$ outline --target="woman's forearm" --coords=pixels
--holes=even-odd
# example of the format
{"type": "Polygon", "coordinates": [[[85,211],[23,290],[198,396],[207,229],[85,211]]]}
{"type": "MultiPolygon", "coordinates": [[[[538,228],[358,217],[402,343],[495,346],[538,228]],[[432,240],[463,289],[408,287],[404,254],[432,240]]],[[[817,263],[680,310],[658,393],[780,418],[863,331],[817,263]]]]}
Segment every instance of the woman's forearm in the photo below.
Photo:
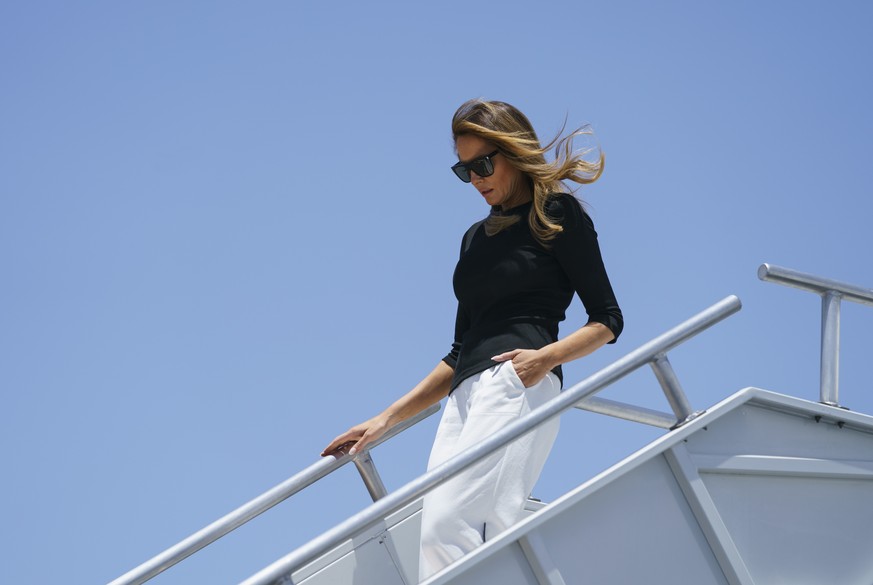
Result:
{"type": "Polygon", "coordinates": [[[614,335],[608,327],[598,322],[589,322],[584,326],[567,336],[542,348],[545,353],[550,369],[590,354],[614,339],[614,335]]]}
{"type": "Polygon", "coordinates": [[[350,443],[354,443],[348,453],[353,454],[361,450],[384,434],[389,428],[402,421],[411,417],[439,401],[449,393],[454,372],[451,366],[441,361],[429,374],[410,391],[379,414],[336,437],[322,452],[323,456],[332,454],[341,447],[350,443]]]}
{"type": "Polygon", "coordinates": [[[440,361],[430,374],[429,374],[410,391],[383,411],[383,415],[387,417],[388,422],[392,425],[411,417],[439,401],[448,395],[454,371],[446,362],[440,361]]]}

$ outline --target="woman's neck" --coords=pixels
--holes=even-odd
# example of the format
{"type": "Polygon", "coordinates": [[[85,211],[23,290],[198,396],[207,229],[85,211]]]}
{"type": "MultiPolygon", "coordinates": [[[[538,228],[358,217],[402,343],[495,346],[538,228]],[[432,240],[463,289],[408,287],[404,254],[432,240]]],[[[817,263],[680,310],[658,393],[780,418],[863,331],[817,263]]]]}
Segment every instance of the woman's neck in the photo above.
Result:
{"type": "Polygon", "coordinates": [[[525,185],[518,189],[513,189],[513,194],[509,197],[507,201],[500,205],[501,211],[505,212],[530,202],[533,198],[531,190],[525,185]]]}

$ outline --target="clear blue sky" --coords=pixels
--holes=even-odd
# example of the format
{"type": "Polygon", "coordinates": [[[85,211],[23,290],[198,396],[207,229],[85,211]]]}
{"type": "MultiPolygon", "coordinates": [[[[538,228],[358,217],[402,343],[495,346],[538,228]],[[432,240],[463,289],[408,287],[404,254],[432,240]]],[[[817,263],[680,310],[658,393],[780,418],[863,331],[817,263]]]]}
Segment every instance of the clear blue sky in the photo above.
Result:
{"type": "MultiPolygon", "coordinates": [[[[563,124],[593,123],[608,158],[604,178],[578,194],[588,202],[627,325],[619,343],[567,368],[568,381],[578,380],[729,294],[741,296],[744,311],[670,355],[693,406],[704,409],[747,385],[817,399],[819,302],[813,295],[757,281],[756,268],[765,261],[873,288],[871,206],[873,8],[867,2],[673,2],[413,3],[47,2],[38,0],[0,5],[0,360],[2,503],[0,582],[105,583],[315,461],[323,445],[346,427],[374,414],[416,383],[449,349],[455,308],[450,280],[462,232],[488,211],[473,189],[453,177],[449,119],[460,102],[476,96],[509,101],[526,112],[545,139],[563,124]]],[[[341,471],[152,582],[162,584],[235,583],[367,505],[367,494],[352,468],[341,471]]],[[[660,431],[573,411],[562,418],[562,435],[535,494],[547,501],[646,444],[660,431]]],[[[873,309],[847,304],[843,306],[841,398],[849,408],[873,414],[870,386],[873,309]]],[[[390,489],[422,473],[436,418],[373,453],[390,489]]],[[[652,373],[643,370],[603,394],[667,411],[652,373]]],[[[585,317],[577,300],[563,330],[581,325],[585,317]]]]}

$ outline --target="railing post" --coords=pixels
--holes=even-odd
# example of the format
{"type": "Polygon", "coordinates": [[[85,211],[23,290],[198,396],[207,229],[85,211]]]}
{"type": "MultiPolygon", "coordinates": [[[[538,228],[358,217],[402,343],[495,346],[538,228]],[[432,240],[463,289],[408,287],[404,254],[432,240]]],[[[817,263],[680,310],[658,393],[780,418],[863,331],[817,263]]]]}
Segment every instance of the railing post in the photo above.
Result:
{"type": "Polygon", "coordinates": [[[387,495],[387,491],[371,457],[369,449],[354,459],[354,463],[359,472],[370,495],[374,502],[387,495]]]}
{"type": "Polygon", "coordinates": [[[668,359],[666,353],[661,353],[656,355],[650,364],[661,387],[669,403],[677,418],[677,426],[682,424],[695,417],[698,413],[693,412],[692,408],[668,359]]]}
{"type": "Polygon", "coordinates": [[[873,307],[873,289],[865,288],[765,263],[758,268],[758,276],[761,280],[772,282],[818,294],[822,299],[820,381],[820,400],[823,404],[842,408],[838,402],[839,386],[840,318],[841,302],[845,300],[873,307]]]}
{"type": "Polygon", "coordinates": [[[820,399],[822,403],[838,407],[840,335],[840,325],[841,295],[835,291],[830,290],[822,295],[821,348],[820,399]]]}

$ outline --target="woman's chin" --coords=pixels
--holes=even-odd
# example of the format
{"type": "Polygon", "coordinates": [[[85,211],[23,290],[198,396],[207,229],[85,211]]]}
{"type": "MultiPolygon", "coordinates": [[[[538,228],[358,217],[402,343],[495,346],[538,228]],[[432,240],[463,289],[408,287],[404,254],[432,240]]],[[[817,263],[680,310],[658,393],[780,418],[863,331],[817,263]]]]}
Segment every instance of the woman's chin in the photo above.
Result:
{"type": "Polygon", "coordinates": [[[501,201],[500,202],[500,197],[497,196],[493,190],[483,193],[482,195],[488,205],[492,206],[499,205],[501,201]]]}

